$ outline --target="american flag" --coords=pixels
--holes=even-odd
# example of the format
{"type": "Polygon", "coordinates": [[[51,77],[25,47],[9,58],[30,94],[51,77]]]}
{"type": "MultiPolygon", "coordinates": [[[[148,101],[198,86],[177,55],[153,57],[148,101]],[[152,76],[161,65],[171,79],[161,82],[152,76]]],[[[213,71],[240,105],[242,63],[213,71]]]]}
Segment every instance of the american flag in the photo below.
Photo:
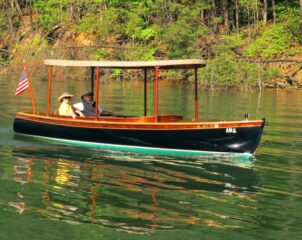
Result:
{"type": "Polygon", "coordinates": [[[28,87],[29,89],[29,83],[27,75],[25,69],[23,69],[21,78],[18,86],[16,90],[15,95],[16,96],[20,94],[26,90],[28,87]]]}

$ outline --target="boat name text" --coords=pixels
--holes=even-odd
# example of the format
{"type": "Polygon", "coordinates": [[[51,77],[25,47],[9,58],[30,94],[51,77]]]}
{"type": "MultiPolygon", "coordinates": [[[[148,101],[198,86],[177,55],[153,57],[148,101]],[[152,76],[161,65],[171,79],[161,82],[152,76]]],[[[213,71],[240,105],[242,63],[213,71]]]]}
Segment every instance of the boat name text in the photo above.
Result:
{"type": "Polygon", "coordinates": [[[236,128],[226,128],[226,133],[237,133],[237,132],[236,128]]]}

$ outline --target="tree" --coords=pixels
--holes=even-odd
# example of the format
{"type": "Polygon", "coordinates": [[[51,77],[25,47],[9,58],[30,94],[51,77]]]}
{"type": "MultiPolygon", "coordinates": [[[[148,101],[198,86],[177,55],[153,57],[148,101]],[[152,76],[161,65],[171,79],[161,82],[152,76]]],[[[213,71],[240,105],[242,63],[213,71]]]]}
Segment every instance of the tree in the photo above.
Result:
{"type": "Polygon", "coordinates": [[[238,0],[235,0],[235,9],[236,23],[236,30],[239,35],[239,7],[238,0]]]}
{"type": "Polygon", "coordinates": [[[268,4],[267,0],[264,0],[263,3],[263,21],[264,25],[267,25],[267,22],[268,18],[267,20],[268,12],[268,4]]]}
{"type": "MultiPolygon", "coordinates": [[[[302,21],[301,19],[300,21],[300,28],[301,32],[300,39],[300,43],[302,46],[302,21]]],[[[302,1],[302,0],[300,0],[300,14],[302,20],[302,1]]]]}
{"type": "Polygon", "coordinates": [[[275,25],[276,21],[276,9],[275,0],[272,0],[272,4],[273,18],[273,22],[275,25]]]}
{"type": "Polygon", "coordinates": [[[258,29],[259,23],[259,13],[258,4],[258,0],[255,0],[255,18],[254,22],[256,22],[256,25],[258,29]]]}
{"type": "Polygon", "coordinates": [[[5,13],[5,14],[9,28],[11,32],[11,34],[13,41],[14,41],[16,37],[16,33],[14,28],[13,19],[13,12],[9,5],[7,1],[4,1],[3,6],[2,6],[5,13]]]}
{"type": "Polygon", "coordinates": [[[228,6],[229,8],[228,4],[228,0],[222,0],[222,8],[223,12],[224,26],[224,31],[227,36],[229,33],[229,19],[228,6]]]}

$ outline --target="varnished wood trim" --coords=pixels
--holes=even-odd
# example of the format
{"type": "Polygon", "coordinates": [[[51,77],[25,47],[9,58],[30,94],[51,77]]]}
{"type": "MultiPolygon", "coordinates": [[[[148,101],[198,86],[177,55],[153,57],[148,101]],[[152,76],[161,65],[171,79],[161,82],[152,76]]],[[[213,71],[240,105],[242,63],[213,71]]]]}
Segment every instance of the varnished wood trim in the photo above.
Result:
{"type": "Polygon", "coordinates": [[[162,122],[158,123],[150,122],[116,122],[85,120],[82,118],[81,120],[64,118],[50,117],[25,113],[17,113],[17,118],[38,122],[43,123],[73,127],[87,128],[126,129],[149,130],[175,130],[204,129],[208,129],[215,128],[213,129],[226,128],[230,128],[253,127],[260,127],[264,124],[262,120],[248,121],[239,121],[225,122],[221,121],[209,122],[168,122],[164,123],[162,122]]]}
{"type": "Polygon", "coordinates": [[[194,70],[195,79],[194,83],[195,97],[195,122],[198,122],[198,118],[199,114],[198,109],[199,111],[198,106],[198,88],[197,84],[198,78],[197,73],[198,69],[196,67],[194,70]]]}
{"type": "Polygon", "coordinates": [[[96,75],[95,79],[96,83],[95,86],[96,84],[96,90],[95,97],[96,95],[95,110],[95,117],[97,121],[99,117],[98,105],[99,105],[98,101],[99,103],[99,77],[100,69],[98,66],[96,69],[96,75]]]}
{"type": "Polygon", "coordinates": [[[155,87],[154,92],[154,111],[155,119],[154,119],[156,123],[159,121],[158,116],[158,89],[159,73],[159,66],[156,66],[155,69],[155,82],[154,89],[155,87]]]}
{"type": "Polygon", "coordinates": [[[49,67],[48,78],[48,90],[47,105],[47,115],[51,114],[50,113],[51,99],[51,92],[52,76],[53,74],[52,73],[53,67],[51,66],[49,67]]]}

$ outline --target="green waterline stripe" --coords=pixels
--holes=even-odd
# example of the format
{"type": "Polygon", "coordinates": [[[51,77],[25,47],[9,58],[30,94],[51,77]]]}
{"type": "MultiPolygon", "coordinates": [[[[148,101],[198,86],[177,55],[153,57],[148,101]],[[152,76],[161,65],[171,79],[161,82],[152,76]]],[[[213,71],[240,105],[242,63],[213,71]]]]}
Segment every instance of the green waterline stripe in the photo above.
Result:
{"type": "Polygon", "coordinates": [[[204,151],[187,150],[181,149],[173,149],[161,148],[147,147],[135,146],[125,145],[111,144],[91,142],[84,141],[72,140],[58,138],[54,138],[34,135],[26,134],[21,134],[26,136],[36,137],[53,141],[58,142],[79,146],[100,148],[109,150],[124,151],[142,153],[158,155],[162,155],[183,156],[190,156],[213,155],[230,156],[248,158],[254,155],[248,153],[232,153],[226,152],[204,151]]]}

